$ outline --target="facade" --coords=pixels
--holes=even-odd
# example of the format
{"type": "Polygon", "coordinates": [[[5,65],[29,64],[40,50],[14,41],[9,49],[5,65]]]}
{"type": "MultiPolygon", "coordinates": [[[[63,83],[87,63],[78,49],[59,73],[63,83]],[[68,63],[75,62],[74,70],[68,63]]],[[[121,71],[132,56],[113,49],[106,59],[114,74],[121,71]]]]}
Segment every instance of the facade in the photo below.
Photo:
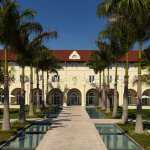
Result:
{"type": "MultiPolygon", "coordinates": [[[[89,68],[86,64],[89,61],[91,61],[90,57],[94,50],[56,50],[52,52],[56,58],[60,60],[60,65],[61,63],[62,68],[58,70],[58,75],[55,73],[49,73],[48,84],[48,93],[46,86],[47,74],[45,71],[44,76],[45,81],[44,86],[44,100],[46,105],[79,105],[83,106],[92,105],[98,105],[99,101],[98,99],[99,95],[98,89],[99,87],[99,74],[95,74],[93,70],[89,68]]],[[[9,95],[10,97],[10,107],[15,108],[19,107],[19,101],[21,82],[20,84],[21,74],[21,67],[15,62],[16,58],[15,54],[9,53],[8,57],[9,61],[9,65],[10,75],[13,79],[10,83],[9,95]]],[[[133,83],[136,79],[137,71],[138,51],[130,51],[129,54],[129,95],[128,99],[129,103],[129,107],[135,107],[136,103],[137,92],[137,85],[133,83]]],[[[118,58],[118,97],[120,107],[123,103],[124,80],[125,68],[125,57],[123,56],[120,58],[118,58]]],[[[30,68],[25,66],[25,102],[28,106],[29,103],[30,89],[30,68]]],[[[142,101],[144,108],[148,108],[150,105],[150,88],[147,84],[143,84],[142,89],[143,96],[142,97],[142,101]]],[[[113,94],[115,71],[115,66],[112,64],[110,67],[110,77],[109,75],[110,83],[110,94],[109,92],[111,104],[113,105],[113,94]]],[[[36,84],[36,72],[34,68],[33,82],[34,84],[33,94],[33,98],[36,104],[36,91],[37,93],[36,84]]],[[[1,84],[0,95],[0,107],[3,107],[3,87],[1,84]]],[[[39,72],[40,78],[40,99],[42,99],[42,75],[41,77],[42,71],[39,72]]],[[[3,60],[3,54],[0,50],[0,60],[3,60]]],[[[147,70],[143,70],[142,73],[145,74],[147,70]]],[[[105,69],[105,73],[107,78],[107,72],[105,69]]]]}

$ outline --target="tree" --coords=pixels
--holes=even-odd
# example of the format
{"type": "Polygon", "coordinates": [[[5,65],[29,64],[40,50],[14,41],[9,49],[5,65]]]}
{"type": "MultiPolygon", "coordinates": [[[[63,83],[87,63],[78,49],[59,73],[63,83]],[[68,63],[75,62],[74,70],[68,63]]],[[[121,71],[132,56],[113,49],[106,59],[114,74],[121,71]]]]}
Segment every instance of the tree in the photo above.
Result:
{"type": "Polygon", "coordinates": [[[117,79],[118,81],[117,77],[118,63],[117,65],[118,58],[124,54],[124,52],[121,47],[121,42],[119,36],[120,38],[120,34],[119,30],[117,30],[112,24],[107,26],[106,27],[103,31],[100,32],[100,38],[106,39],[104,40],[109,44],[109,48],[111,52],[112,53],[108,55],[108,56],[111,65],[111,63],[114,63],[115,65],[115,79],[114,84],[113,103],[114,101],[113,106],[113,111],[112,116],[115,117],[117,116],[118,101],[117,84],[117,79]]]}
{"type": "MultiPolygon", "coordinates": [[[[117,20],[119,17],[119,21],[121,17],[122,18],[127,21],[134,26],[136,36],[135,37],[135,41],[138,42],[139,42],[140,48],[140,50],[142,50],[143,44],[144,41],[148,39],[149,39],[149,30],[150,16],[149,9],[150,5],[150,1],[148,0],[135,0],[137,1],[130,0],[126,1],[122,0],[107,0],[109,1],[104,1],[100,6],[99,4],[99,9],[102,10],[97,12],[101,14],[101,15],[108,16],[108,17],[113,16],[117,16],[117,20]]],[[[139,55],[138,72],[138,76],[137,93],[138,97],[137,102],[137,111],[135,131],[137,133],[142,133],[143,131],[142,117],[141,112],[142,112],[141,93],[141,51],[139,51],[139,55]]]]}
{"type": "MultiPolygon", "coordinates": [[[[104,105],[105,98],[104,97],[100,97],[102,96],[101,93],[102,93],[101,88],[101,82],[102,84],[101,79],[101,74],[105,67],[105,65],[102,61],[101,55],[100,54],[100,50],[98,49],[95,53],[91,55],[91,61],[87,63],[88,66],[92,69],[93,69],[96,74],[99,73],[99,106],[103,109],[105,109],[105,103],[104,105]]],[[[103,75],[103,86],[104,84],[104,73],[103,75]]]]}
{"type": "Polygon", "coordinates": [[[12,48],[14,45],[14,37],[16,34],[17,19],[16,19],[18,16],[18,7],[17,3],[9,0],[3,0],[1,1],[0,2],[0,37],[0,41],[4,46],[5,61],[4,66],[4,106],[3,119],[2,130],[6,130],[4,131],[10,130],[10,124],[9,107],[9,95],[8,76],[8,50],[12,49],[12,48]]]}
{"type": "Polygon", "coordinates": [[[103,16],[108,18],[111,22],[110,24],[113,25],[115,30],[118,30],[119,35],[118,38],[120,42],[120,44],[124,52],[126,52],[126,62],[124,82],[124,94],[123,107],[122,122],[125,123],[128,121],[128,53],[127,53],[129,49],[135,42],[135,30],[132,23],[128,21],[128,17],[132,16],[135,11],[135,10],[134,7],[139,8],[140,0],[134,1],[130,0],[132,1],[116,0],[118,1],[112,0],[107,0],[109,1],[104,1],[100,4],[98,5],[97,12],[98,16],[102,17],[103,16]],[[135,6],[131,8],[130,6],[132,5],[133,6],[135,6]],[[135,5],[132,4],[134,3],[135,5]],[[136,6],[137,4],[137,7],[135,7],[136,6]]]}
{"type": "Polygon", "coordinates": [[[33,62],[33,66],[36,68],[37,84],[37,103],[36,112],[40,112],[41,111],[40,106],[40,98],[39,93],[40,95],[39,91],[40,93],[39,88],[39,77],[40,61],[42,60],[42,56],[43,48],[46,48],[44,47],[46,46],[42,45],[45,40],[45,39],[56,38],[57,36],[57,32],[55,31],[52,31],[48,32],[43,32],[38,35],[34,38],[32,40],[30,44],[29,48],[31,47],[35,49],[36,49],[37,53],[36,51],[36,55],[35,58],[33,62]]]}
{"type": "MultiPolygon", "coordinates": [[[[106,106],[107,106],[106,109],[106,113],[109,113],[111,111],[110,108],[109,92],[110,84],[110,77],[109,68],[113,61],[113,57],[112,50],[111,46],[109,42],[106,43],[106,42],[99,41],[98,44],[98,45],[101,50],[101,56],[103,60],[103,62],[104,62],[107,69],[107,84],[105,94],[106,92],[106,101],[107,99],[106,106]]],[[[103,32],[101,32],[100,35],[102,37],[99,37],[105,40],[104,35],[103,37],[103,32]]]]}
{"type": "Polygon", "coordinates": [[[57,60],[47,48],[43,46],[43,48],[41,52],[39,63],[39,69],[41,69],[42,73],[42,104],[43,108],[45,106],[44,103],[45,99],[44,101],[44,94],[45,96],[44,89],[44,71],[56,72],[57,74],[57,70],[55,69],[59,69],[61,68],[59,64],[58,66],[58,62],[57,60]]]}

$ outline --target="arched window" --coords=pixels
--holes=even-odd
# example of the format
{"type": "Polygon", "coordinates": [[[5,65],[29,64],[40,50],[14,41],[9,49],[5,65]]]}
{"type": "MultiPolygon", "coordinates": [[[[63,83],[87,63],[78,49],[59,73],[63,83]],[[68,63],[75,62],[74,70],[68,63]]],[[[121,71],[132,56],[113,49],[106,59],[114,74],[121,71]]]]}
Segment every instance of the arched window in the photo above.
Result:
{"type": "Polygon", "coordinates": [[[58,89],[53,89],[48,93],[47,98],[47,104],[50,105],[59,105],[57,106],[63,105],[63,93],[58,89]]]}
{"type": "Polygon", "coordinates": [[[144,91],[142,95],[142,105],[146,106],[150,106],[150,89],[148,89],[144,91]]]}
{"type": "Polygon", "coordinates": [[[88,91],[86,95],[86,104],[87,106],[92,105],[98,105],[98,91],[96,89],[92,89],[88,91]]]}
{"type": "Polygon", "coordinates": [[[33,95],[32,94],[33,98],[33,104],[36,105],[37,103],[37,97],[39,96],[40,102],[41,105],[42,103],[42,91],[43,90],[39,89],[39,95],[38,94],[38,89],[33,89],[32,93],[33,95]]]}
{"type": "Polygon", "coordinates": [[[132,89],[128,89],[128,105],[136,105],[137,97],[137,92],[136,91],[132,89]]]}
{"type": "Polygon", "coordinates": [[[4,89],[0,88],[0,104],[3,104],[4,102],[4,89]]]}
{"type": "Polygon", "coordinates": [[[19,105],[19,102],[21,94],[21,89],[19,88],[14,89],[11,93],[11,105],[19,105]]]}

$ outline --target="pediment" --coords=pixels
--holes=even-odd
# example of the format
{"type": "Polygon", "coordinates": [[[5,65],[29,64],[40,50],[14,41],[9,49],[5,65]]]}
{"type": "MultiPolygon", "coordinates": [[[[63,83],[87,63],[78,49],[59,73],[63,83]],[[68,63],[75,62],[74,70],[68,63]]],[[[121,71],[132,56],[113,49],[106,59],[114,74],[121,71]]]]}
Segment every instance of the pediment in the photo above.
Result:
{"type": "Polygon", "coordinates": [[[79,60],[80,58],[80,56],[77,51],[73,51],[69,56],[69,59],[75,60],[79,60]]]}

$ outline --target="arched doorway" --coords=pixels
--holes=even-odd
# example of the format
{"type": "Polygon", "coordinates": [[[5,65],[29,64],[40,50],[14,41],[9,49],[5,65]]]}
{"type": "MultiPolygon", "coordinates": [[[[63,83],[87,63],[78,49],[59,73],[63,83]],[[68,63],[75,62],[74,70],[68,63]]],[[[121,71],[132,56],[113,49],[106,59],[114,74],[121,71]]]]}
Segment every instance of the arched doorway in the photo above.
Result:
{"type": "Polygon", "coordinates": [[[50,105],[56,105],[60,106],[63,105],[63,94],[60,89],[53,89],[48,93],[47,98],[47,104],[50,105]]]}
{"type": "MultiPolygon", "coordinates": [[[[114,89],[109,89],[108,93],[108,97],[110,102],[110,107],[113,108],[114,102],[114,89]]],[[[118,98],[119,100],[119,94],[117,90],[117,98],[118,102],[119,102],[118,98]]]]}
{"type": "Polygon", "coordinates": [[[81,92],[77,89],[72,89],[68,91],[67,98],[67,103],[69,106],[72,105],[81,105],[81,92]]]}
{"type": "MultiPolygon", "coordinates": [[[[33,100],[33,104],[36,105],[37,105],[37,102],[38,90],[36,87],[35,90],[34,88],[32,92],[33,100]]],[[[43,90],[39,89],[39,96],[40,104],[42,104],[42,91],[43,90]]]]}
{"type": "Polygon", "coordinates": [[[86,104],[87,106],[91,105],[96,106],[94,105],[98,105],[98,91],[95,89],[91,89],[87,92],[86,97],[86,104]]]}
{"type": "Polygon", "coordinates": [[[21,94],[21,88],[18,88],[14,89],[11,93],[11,105],[19,105],[20,103],[19,102],[21,94]]]}
{"type": "Polygon", "coordinates": [[[150,89],[148,89],[144,91],[142,95],[142,105],[146,106],[150,106],[150,89]]]}
{"type": "Polygon", "coordinates": [[[0,104],[3,104],[4,102],[4,89],[0,88],[0,104]]]}
{"type": "Polygon", "coordinates": [[[136,105],[137,96],[137,92],[136,91],[132,89],[128,89],[128,105],[136,105]]]}

